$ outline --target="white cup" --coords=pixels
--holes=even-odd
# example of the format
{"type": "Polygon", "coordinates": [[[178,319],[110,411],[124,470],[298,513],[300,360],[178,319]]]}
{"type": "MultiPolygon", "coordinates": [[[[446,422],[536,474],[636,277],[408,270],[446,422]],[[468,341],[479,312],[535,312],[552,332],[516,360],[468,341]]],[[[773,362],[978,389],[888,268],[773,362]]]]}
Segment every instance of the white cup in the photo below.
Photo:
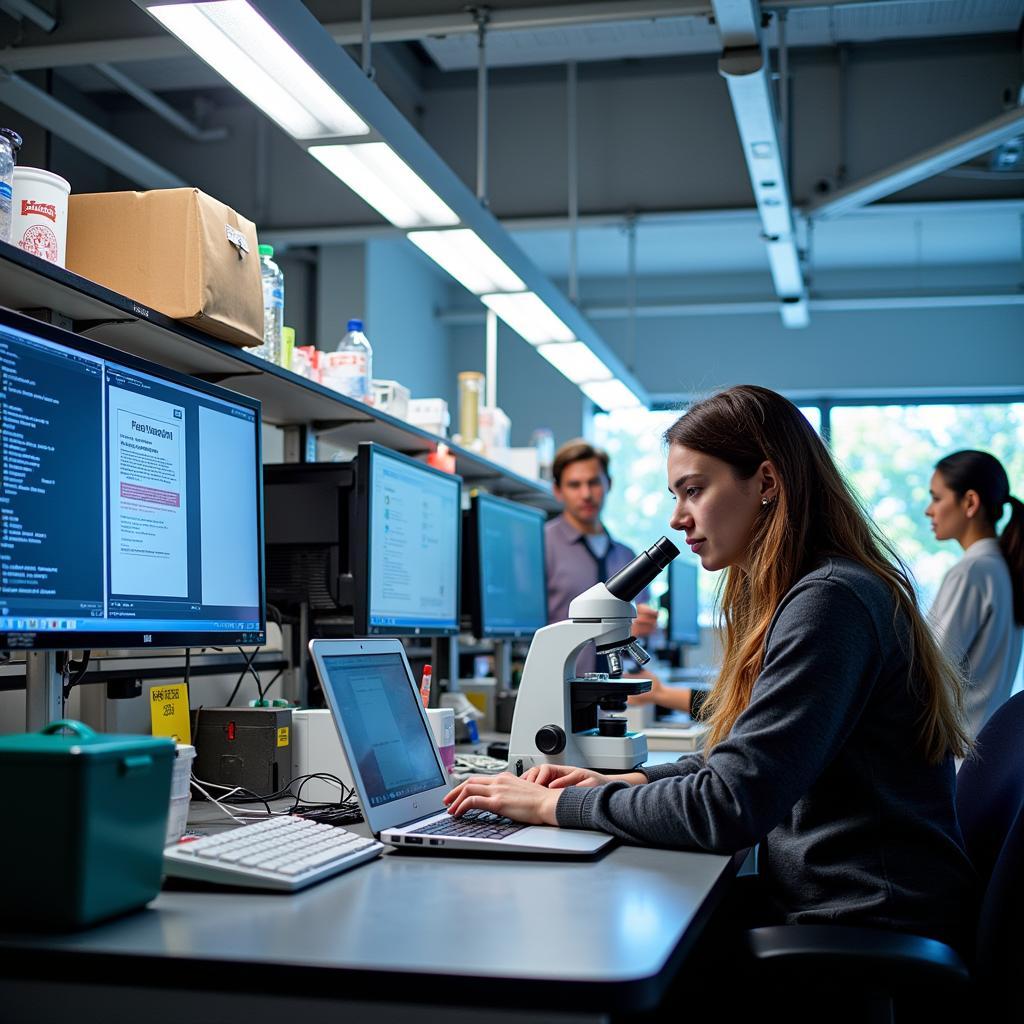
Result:
{"type": "Polygon", "coordinates": [[[14,167],[11,242],[22,249],[63,268],[66,262],[66,245],[68,198],[71,188],[70,183],[63,177],[43,169],[30,167],[14,167]]]}
{"type": "Polygon", "coordinates": [[[454,710],[450,708],[431,708],[426,710],[427,717],[430,724],[432,733],[439,749],[445,767],[450,773],[454,763],[455,729],[454,710]]]}

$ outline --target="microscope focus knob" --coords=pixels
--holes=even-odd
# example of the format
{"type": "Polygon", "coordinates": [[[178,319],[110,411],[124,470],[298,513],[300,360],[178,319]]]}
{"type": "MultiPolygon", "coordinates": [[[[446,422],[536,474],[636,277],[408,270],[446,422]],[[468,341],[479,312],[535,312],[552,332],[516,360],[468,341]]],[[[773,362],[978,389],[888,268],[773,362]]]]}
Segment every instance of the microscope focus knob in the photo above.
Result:
{"type": "Polygon", "coordinates": [[[558,725],[550,724],[540,728],[536,733],[535,743],[539,751],[547,755],[555,755],[561,753],[566,747],[566,738],[564,730],[558,725]]]}

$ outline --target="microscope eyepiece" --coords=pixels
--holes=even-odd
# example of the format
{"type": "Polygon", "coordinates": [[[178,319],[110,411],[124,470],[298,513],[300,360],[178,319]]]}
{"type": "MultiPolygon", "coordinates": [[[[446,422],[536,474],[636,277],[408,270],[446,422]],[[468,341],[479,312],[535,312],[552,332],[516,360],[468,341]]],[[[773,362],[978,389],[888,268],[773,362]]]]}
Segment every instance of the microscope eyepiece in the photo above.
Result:
{"type": "Polygon", "coordinates": [[[629,563],[606,582],[607,590],[622,601],[631,601],[660,574],[663,569],[679,554],[678,548],[664,536],[648,549],[637,556],[629,563]]]}

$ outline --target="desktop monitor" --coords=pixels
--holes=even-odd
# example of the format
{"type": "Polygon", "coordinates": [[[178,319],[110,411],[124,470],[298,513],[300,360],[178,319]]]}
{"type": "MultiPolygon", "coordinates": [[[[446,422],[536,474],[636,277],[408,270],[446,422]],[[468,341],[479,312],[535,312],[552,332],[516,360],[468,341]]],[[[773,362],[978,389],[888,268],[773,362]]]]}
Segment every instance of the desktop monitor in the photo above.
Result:
{"type": "Polygon", "coordinates": [[[438,470],[376,444],[360,444],[357,460],[351,563],[354,580],[354,612],[357,635],[450,635],[459,632],[459,605],[461,512],[461,478],[438,470]]]}
{"type": "Polygon", "coordinates": [[[480,638],[514,638],[528,636],[547,624],[547,606],[544,541],[545,512],[480,492],[474,496],[465,518],[463,564],[464,611],[468,613],[474,635],[480,638]]]}
{"type": "Polygon", "coordinates": [[[265,643],[260,403],[7,310],[0,310],[0,420],[3,440],[0,471],[0,648],[36,649],[231,645],[265,643]]]}
{"type": "Polygon", "coordinates": [[[697,646],[700,642],[698,618],[698,566],[678,558],[669,563],[669,618],[667,636],[669,646],[697,646]]]}
{"type": "Polygon", "coordinates": [[[461,478],[434,469],[379,445],[363,443],[352,462],[273,465],[266,467],[268,591],[271,602],[289,611],[308,607],[314,618],[355,636],[448,635],[458,632],[461,513],[461,478]]]}

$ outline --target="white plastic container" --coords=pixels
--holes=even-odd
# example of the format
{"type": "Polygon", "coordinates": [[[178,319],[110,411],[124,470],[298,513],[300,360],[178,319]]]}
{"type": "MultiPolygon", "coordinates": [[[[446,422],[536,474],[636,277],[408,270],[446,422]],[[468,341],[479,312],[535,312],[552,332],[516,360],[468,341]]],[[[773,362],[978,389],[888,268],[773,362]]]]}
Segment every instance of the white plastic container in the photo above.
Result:
{"type": "Polygon", "coordinates": [[[455,746],[455,714],[452,708],[428,708],[426,712],[433,736],[438,746],[442,761],[447,771],[451,772],[454,764],[455,746]]]}
{"type": "Polygon", "coordinates": [[[181,837],[186,829],[191,797],[190,781],[195,752],[194,746],[185,744],[177,744],[177,757],[173,765],[170,796],[170,806],[165,844],[170,845],[176,843],[181,837]]]}
{"type": "Polygon", "coordinates": [[[408,400],[406,420],[411,424],[427,431],[440,437],[446,437],[450,423],[450,416],[447,403],[443,398],[421,398],[408,400]]]}
{"type": "Polygon", "coordinates": [[[39,168],[14,167],[11,243],[26,251],[61,267],[65,267],[66,249],[68,197],[71,189],[70,183],[61,176],[39,168]]]}
{"type": "Polygon", "coordinates": [[[390,380],[374,379],[371,383],[374,407],[379,410],[401,419],[406,419],[410,397],[410,392],[408,388],[396,381],[390,380]]]}

